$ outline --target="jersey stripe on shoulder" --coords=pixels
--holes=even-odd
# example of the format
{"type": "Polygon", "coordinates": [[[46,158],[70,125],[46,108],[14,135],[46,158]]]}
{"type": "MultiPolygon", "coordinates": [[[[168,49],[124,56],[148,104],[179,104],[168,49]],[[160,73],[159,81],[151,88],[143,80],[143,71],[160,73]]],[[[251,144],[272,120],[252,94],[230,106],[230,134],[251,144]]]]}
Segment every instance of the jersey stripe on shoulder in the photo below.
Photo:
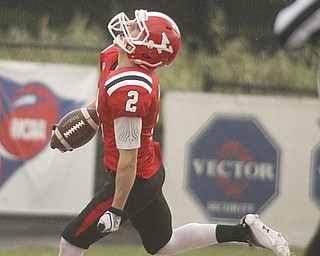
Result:
{"type": "Polygon", "coordinates": [[[149,93],[149,95],[152,91],[152,78],[149,76],[141,72],[135,71],[128,71],[116,75],[105,81],[105,87],[107,91],[107,92],[110,96],[115,90],[124,86],[131,85],[135,85],[140,86],[146,89],[149,93]]]}

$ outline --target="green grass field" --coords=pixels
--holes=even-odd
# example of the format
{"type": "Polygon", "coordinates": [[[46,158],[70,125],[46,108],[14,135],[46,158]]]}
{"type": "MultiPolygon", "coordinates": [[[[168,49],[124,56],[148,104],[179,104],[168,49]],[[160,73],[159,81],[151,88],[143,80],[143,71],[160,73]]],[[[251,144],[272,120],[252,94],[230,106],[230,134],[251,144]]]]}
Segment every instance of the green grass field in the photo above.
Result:
{"type": "MultiPolygon", "coordinates": [[[[179,255],[184,256],[271,256],[275,254],[268,250],[258,250],[255,248],[250,248],[249,246],[223,245],[217,246],[212,246],[179,254],[179,255]]],[[[132,245],[112,246],[100,245],[96,245],[91,247],[85,254],[85,256],[139,256],[148,255],[144,250],[142,246],[132,245]]],[[[0,256],[58,256],[58,248],[40,247],[40,248],[35,248],[6,249],[0,249],[0,256]]],[[[303,249],[292,248],[293,255],[298,256],[303,256],[303,249]]]]}

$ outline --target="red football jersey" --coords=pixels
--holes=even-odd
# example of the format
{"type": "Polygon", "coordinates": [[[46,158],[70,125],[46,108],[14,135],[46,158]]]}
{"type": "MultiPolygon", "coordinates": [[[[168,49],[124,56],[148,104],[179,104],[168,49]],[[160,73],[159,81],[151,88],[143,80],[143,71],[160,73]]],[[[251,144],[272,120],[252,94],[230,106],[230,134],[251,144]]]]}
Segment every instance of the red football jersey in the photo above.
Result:
{"type": "Polygon", "coordinates": [[[115,69],[117,62],[118,53],[116,47],[110,47],[102,51],[100,56],[101,66],[101,70],[99,82],[99,89],[97,101],[97,110],[100,118],[102,130],[102,138],[105,150],[104,163],[107,168],[112,171],[116,171],[119,157],[119,153],[116,144],[114,129],[114,119],[121,117],[137,117],[142,119],[141,146],[138,151],[137,176],[144,178],[149,178],[160,168],[161,162],[161,156],[160,145],[153,140],[153,129],[157,122],[159,113],[159,101],[160,90],[157,76],[155,71],[148,71],[137,66],[133,67],[115,69]]]}

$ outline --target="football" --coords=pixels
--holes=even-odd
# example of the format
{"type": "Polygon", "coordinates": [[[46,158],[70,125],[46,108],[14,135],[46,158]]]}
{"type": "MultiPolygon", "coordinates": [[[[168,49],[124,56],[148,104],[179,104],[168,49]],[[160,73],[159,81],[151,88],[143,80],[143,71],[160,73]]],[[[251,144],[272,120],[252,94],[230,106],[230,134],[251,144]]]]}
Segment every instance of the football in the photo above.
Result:
{"type": "Polygon", "coordinates": [[[80,108],[70,112],[63,117],[58,124],[53,126],[53,132],[50,143],[51,148],[55,149],[56,148],[62,151],[71,151],[84,145],[90,141],[94,137],[97,132],[99,128],[100,124],[99,118],[97,114],[96,109],[92,108],[80,108]]]}

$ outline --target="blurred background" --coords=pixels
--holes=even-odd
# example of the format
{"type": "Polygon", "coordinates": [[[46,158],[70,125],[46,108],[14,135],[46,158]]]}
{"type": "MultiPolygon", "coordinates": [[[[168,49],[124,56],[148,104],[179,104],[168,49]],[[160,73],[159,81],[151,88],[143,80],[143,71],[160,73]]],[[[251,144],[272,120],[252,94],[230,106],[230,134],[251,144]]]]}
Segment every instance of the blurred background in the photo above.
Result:
{"type": "MultiPolygon", "coordinates": [[[[113,16],[122,11],[133,19],[135,9],[143,9],[159,11],[168,14],[179,26],[182,38],[181,52],[174,64],[158,71],[164,96],[170,92],[189,92],[211,94],[280,97],[313,100],[317,98],[317,56],[309,46],[297,50],[287,49],[279,44],[273,33],[273,24],[277,13],[285,6],[293,2],[289,0],[165,0],[103,0],[79,1],[0,0],[0,62],[4,61],[0,66],[1,81],[8,80],[17,82],[16,86],[35,80],[40,81],[40,77],[19,79],[21,73],[28,73],[25,66],[20,67],[18,63],[36,65],[37,70],[46,65],[50,74],[51,64],[60,67],[80,67],[79,79],[84,80],[81,76],[81,67],[89,69],[93,76],[92,80],[97,82],[99,67],[99,53],[112,42],[105,26],[113,16]],[[6,73],[12,64],[12,69],[6,73]]],[[[9,190],[7,179],[13,179],[13,169],[8,170],[10,165],[5,147],[5,136],[1,135],[1,163],[0,201],[5,203],[0,203],[0,247],[11,247],[30,244],[37,245],[58,244],[58,237],[64,226],[84,204],[79,204],[66,210],[61,206],[58,211],[53,211],[55,204],[41,210],[41,204],[32,209],[15,207],[17,198],[6,196],[9,192],[15,194],[15,189],[9,190]],[[26,240],[27,235],[36,239],[26,240]]],[[[93,157],[93,173],[88,179],[92,184],[88,188],[89,198],[103,184],[102,145],[98,139],[92,143],[93,157]]],[[[131,228],[130,223],[125,225],[120,234],[114,236],[108,242],[139,242],[137,235],[131,228]]],[[[163,121],[161,118],[154,135],[157,140],[163,143],[163,121]]],[[[61,83],[61,87],[55,94],[59,96],[65,93],[72,96],[69,87],[61,83]]],[[[5,116],[9,110],[2,106],[0,122],[4,122],[5,116]]],[[[19,169],[23,167],[31,158],[26,157],[19,162],[19,169]]],[[[42,159],[60,159],[40,152],[42,159]]],[[[50,75],[57,76],[63,81],[64,76],[56,73],[50,75]]],[[[0,90],[2,104],[6,95],[0,90]]],[[[88,101],[80,97],[79,104],[88,101]]],[[[33,66],[32,72],[37,72],[33,66]]],[[[59,187],[54,187],[58,193],[59,187]]]]}
{"type": "Polygon", "coordinates": [[[42,1],[8,1],[2,0],[0,14],[0,33],[1,58],[13,60],[70,63],[85,65],[98,65],[99,59],[99,52],[112,42],[106,28],[107,22],[116,14],[123,11],[133,19],[135,9],[142,8],[164,12],[173,18],[179,26],[182,36],[182,48],[179,60],[172,69],[161,71],[164,89],[196,91],[203,90],[219,91],[234,93],[279,94],[315,96],[316,72],[316,57],[308,47],[298,51],[288,51],[279,45],[273,34],[273,23],[276,15],[279,10],[293,1],[285,0],[259,0],[255,1],[245,0],[238,1],[234,0],[204,0],[199,2],[188,0],[183,2],[166,0],[160,1],[77,1],[77,3],[59,0],[46,3],[42,1]],[[174,79],[170,74],[173,74],[180,79],[174,79]]]}

